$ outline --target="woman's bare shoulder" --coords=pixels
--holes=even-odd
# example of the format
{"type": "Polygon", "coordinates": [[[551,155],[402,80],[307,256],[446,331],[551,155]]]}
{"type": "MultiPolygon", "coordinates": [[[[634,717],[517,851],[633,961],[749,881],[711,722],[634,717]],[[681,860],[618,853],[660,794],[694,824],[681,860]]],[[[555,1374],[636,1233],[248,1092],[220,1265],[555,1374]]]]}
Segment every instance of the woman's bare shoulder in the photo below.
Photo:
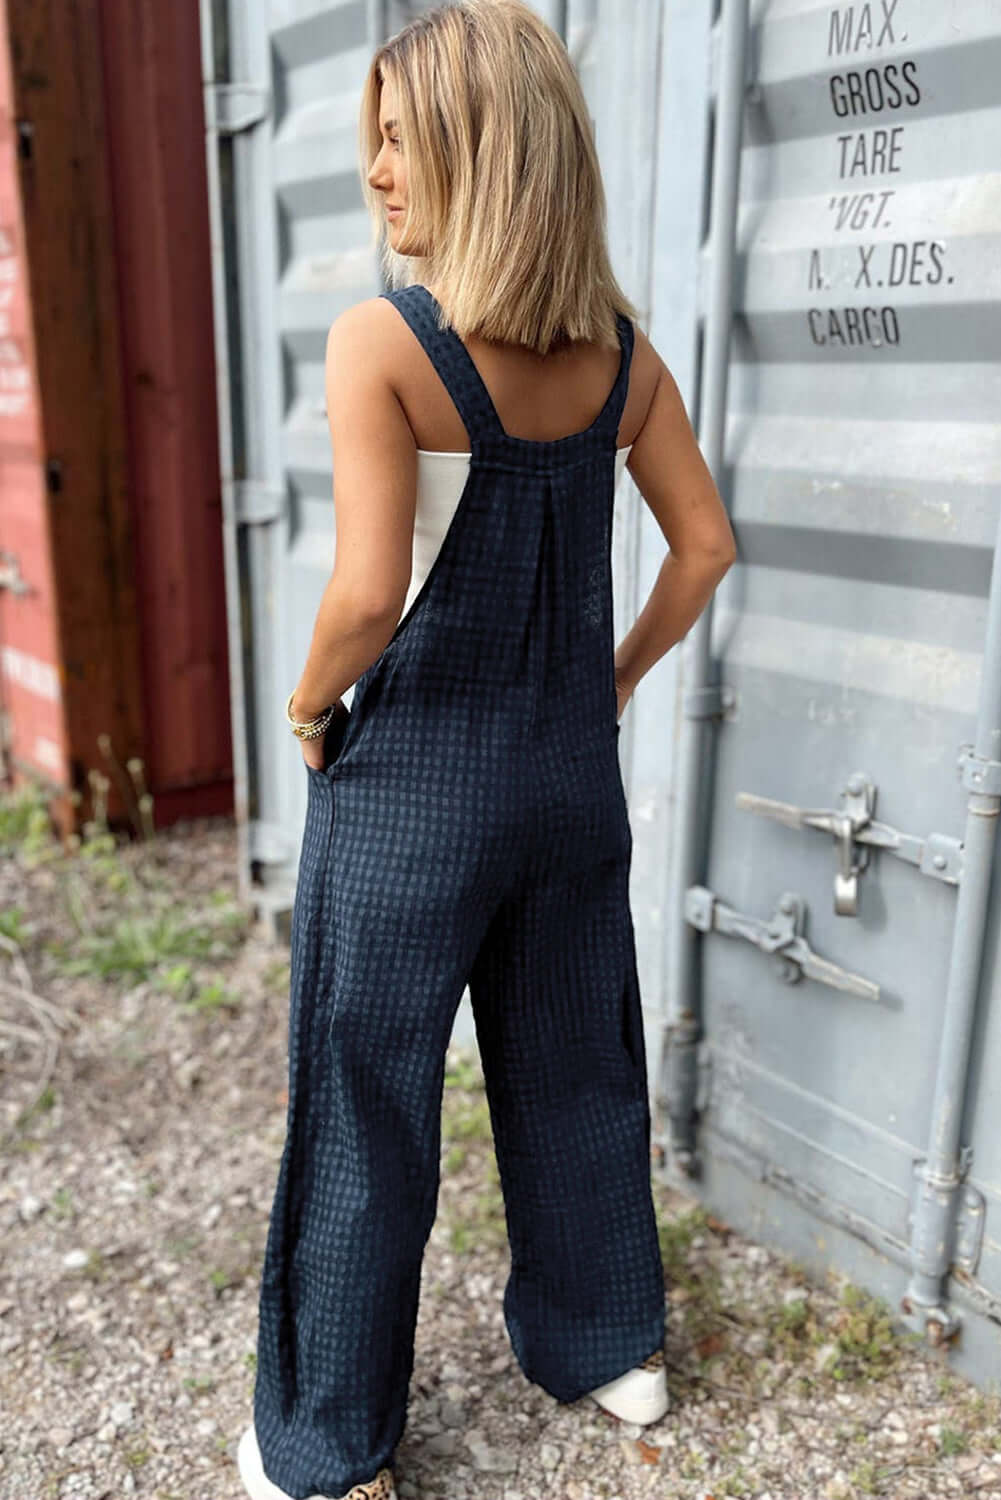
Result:
{"type": "Polygon", "coordinates": [[[328,331],[326,349],[328,381],[340,370],[342,378],[364,381],[369,388],[385,388],[399,396],[413,372],[422,363],[422,349],[402,315],[388,297],[377,295],[359,301],[346,308],[335,318],[328,331]]]}
{"type": "Polygon", "coordinates": [[[339,346],[350,347],[354,346],[371,347],[375,350],[392,345],[406,329],[405,322],[389,297],[376,295],[351,304],[337,315],[328,331],[328,346],[333,342],[339,346]]]}

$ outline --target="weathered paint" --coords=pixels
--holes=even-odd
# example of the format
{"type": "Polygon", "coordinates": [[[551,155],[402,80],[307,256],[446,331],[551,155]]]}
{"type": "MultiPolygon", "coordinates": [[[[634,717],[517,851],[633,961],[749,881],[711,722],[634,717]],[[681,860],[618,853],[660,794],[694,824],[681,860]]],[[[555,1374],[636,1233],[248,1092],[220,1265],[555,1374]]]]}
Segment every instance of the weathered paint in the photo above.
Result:
{"type": "MultiPolygon", "coordinates": [[[[84,794],[78,815],[90,817],[89,770],[111,771],[99,748],[99,736],[107,733],[121,763],[140,746],[140,703],[134,558],[128,511],[127,439],[121,389],[120,339],[105,112],[99,49],[99,6],[92,0],[57,5],[47,0],[7,0],[5,33],[11,60],[11,109],[18,145],[16,176],[8,191],[20,199],[30,286],[29,305],[38,396],[23,482],[35,546],[21,555],[21,568],[32,590],[8,603],[6,640],[53,664],[59,677],[60,707],[19,700],[14,715],[19,770],[40,773],[84,794]],[[60,746],[60,754],[36,758],[35,745],[60,746]]],[[[64,798],[53,805],[66,824],[78,817],[64,798]]],[[[113,782],[110,815],[122,812],[113,782]]]]}
{"type": "Polygon", "coordinates": [[[0,0],[0,347],[0,569],[0,707],[3,713],[2,755],[8,772],[17,764],[34,769],[57,782],[65,777],[64,733],[53,576],[51,572],[34,342],[20,196],[18,156],[19,128],[14,103],[8,44],[8,20],[5,0],[0,0]]]}
{"type": "Polygon", "coordinates": [[[219,460],[216,412],[209,235],[198,0],[162,5],[156,0],[102,0],[100,33],[121,335],[123,396],[128,432],[129,505],[139,599],[144,751],[147,782],[154,793],[158,822],[229,812],[232,807],[232,762],[219,460]]]}
{"type": "Polygon", "coordinates": [[[111,776],[107,815],[114,822],[137,821],[124,766],[131,757],[142,757],[156,821],[229,810],[231,797],[227,664],[211,326],[211,301],[197,0],[166,8],[147,4],[7,0],[2,31],[5,87],[0,236],[0,437],[3,458],[0,623],[11,758],[15,770],[84,794],[77,807],[57,795],[53,810],[66,828],[92,814],[90,771],[111,776]]]}

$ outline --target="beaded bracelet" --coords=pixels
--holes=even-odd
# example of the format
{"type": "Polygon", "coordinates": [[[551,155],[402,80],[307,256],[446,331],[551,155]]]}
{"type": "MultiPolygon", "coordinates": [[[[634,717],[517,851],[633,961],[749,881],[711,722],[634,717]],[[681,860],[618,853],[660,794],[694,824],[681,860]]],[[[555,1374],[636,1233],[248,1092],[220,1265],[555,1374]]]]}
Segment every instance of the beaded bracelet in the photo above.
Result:
{"type": "Polygon", "coordinates": [[[336,703],[331,705],[315,718],[307,721],[296,721],[292,715],[292,706],[294,691],[290,693],[286,706],[286,718],[296,736],[302,740],[316,738],[324,733],[330,722],[336,707],[336,703]]]}

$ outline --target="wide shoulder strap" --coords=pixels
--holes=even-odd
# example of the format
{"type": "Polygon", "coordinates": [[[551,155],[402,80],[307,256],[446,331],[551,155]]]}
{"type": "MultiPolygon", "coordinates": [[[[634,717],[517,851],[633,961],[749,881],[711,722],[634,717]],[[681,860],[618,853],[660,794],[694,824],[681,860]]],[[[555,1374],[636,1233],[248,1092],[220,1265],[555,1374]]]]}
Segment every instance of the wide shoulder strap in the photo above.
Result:
{"type": "Polygon", "coordinates": [[[383,291],[380,295],[393,302],[422,345],[455,405],[466,429],[472,448],[476,448],[481,439],[503,436],[503,428],[482,378],[462,341],[451,327],[442,327],[440,305],[427,288],[419,283],[405,287],[383,291]]]}

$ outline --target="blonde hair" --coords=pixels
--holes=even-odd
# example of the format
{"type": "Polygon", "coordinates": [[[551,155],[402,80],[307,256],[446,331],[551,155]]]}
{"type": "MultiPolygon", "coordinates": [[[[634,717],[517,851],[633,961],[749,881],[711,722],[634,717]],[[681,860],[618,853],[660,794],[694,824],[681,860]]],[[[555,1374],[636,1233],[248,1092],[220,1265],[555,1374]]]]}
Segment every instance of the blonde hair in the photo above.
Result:
{"type": "Polygon", "coordinates": [[[553,347],[580,340],[618,347],[614,313],[638,317],[612,273],[606,242],[606,202],[588,109],[575,69],[560,37],[523,0],[456,0],[417,16],[377,49],[364,82],[360,113],[362,184],[387,285],[394,288],[417,282],[433,285],[446,320],[463,340],[471,334],[526,346],[544,355],[553,347]],[[408,203],[402,230],[428,253],[401,255],[386,240],[381,196],[367,178],[382,141],[379,123],[380,95],[384,80],[393,86],[408,176],[408,203]]]}

